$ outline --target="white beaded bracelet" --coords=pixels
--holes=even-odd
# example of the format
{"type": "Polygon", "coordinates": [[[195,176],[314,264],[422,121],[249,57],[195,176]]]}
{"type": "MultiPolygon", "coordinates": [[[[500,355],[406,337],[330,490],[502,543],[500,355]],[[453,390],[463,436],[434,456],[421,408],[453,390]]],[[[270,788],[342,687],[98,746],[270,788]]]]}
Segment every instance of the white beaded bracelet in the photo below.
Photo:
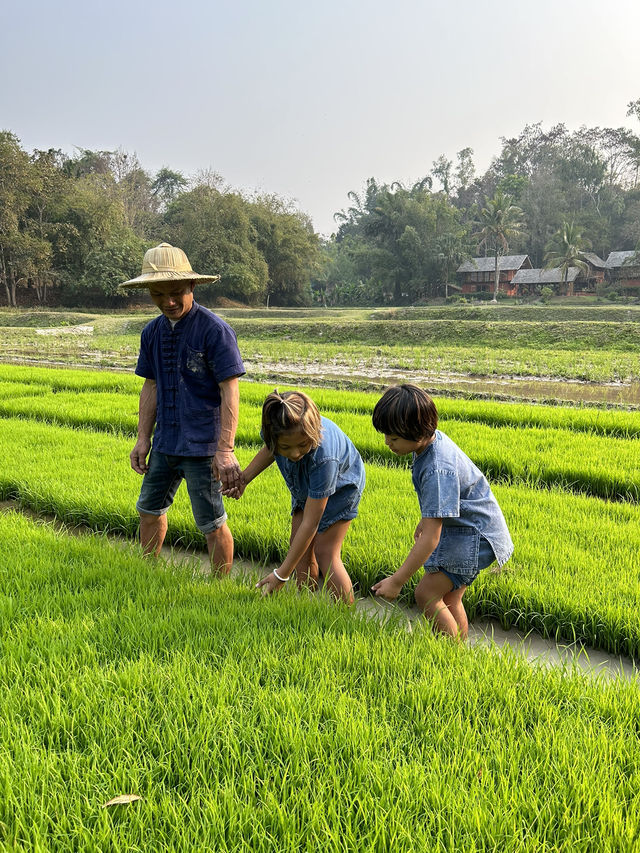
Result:
{"type": "Polygon", "coordinates": [[[273,573],[275,577],[279,582],[284,583],[288,581],[289,580],[291,576],[285,577],[281,577],[278,573],[276,569],[273,569],[273,573]]]}

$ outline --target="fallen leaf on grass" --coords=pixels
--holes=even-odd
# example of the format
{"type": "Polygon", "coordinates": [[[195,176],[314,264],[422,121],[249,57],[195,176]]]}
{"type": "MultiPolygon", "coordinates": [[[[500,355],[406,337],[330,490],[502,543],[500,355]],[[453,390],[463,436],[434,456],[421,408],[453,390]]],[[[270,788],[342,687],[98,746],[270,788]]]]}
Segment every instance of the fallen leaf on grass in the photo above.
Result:
{"type": "Polygon", "coordinates": [[[103,804],[101,808],[105,808],[111,806],[123,804],[128,804],[143,798],[141,796],[134,794],[124,794],[116,797],[103,804]]]}

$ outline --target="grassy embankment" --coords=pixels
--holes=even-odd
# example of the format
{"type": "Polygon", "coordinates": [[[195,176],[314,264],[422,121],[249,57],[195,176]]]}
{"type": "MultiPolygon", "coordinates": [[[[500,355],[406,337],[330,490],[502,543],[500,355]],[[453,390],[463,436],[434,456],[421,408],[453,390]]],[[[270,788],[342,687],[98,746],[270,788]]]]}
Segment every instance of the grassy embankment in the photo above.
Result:
{"type": "MultiPolygon", "coordinates": [[[[640,377],[638,309],[599,306],[569,309],[522,306],[468,308],[322,311],[318,309],[292,311],[220,311],[237,330],[244,357],[251,362],[254,378],[274,375],[274,365],[286,366],[305,375],[305,367],[318,366],[336,382],[354,382],[367,383],[363,378],[351,380],[344,376],[344,366],[369,373],[372,381],[385,381],[376,376],[386,370],[421,371],[434,377],[457,373],[479,376],[560,377],[571,380],[602,381],[627,381],[640,377]]],[[[97,315],[92,322],[93,335],[38,335],[32,326],[5,326],[3,358],[39,360],[104,367],[131,367],[135,363],[141,327],[154,315],[149,312],[135,314],[97,315]]],[[[88,315],[69,314],[46,315],[46,324],[62,323],[89,322],[88,315]]],[[[5,322],[21,323],[20,314],[0,313],[5,322]]],[[[33,314],[28,314],[28,323],[33,324],[33,314]]]]}

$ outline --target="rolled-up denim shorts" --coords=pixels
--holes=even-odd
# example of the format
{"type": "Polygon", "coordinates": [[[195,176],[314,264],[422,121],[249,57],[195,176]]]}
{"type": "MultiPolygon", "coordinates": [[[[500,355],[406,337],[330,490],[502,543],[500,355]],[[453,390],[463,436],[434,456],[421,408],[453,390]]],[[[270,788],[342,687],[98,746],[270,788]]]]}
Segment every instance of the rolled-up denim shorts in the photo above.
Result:
{"type": "Polygon", "coordinates": [[[476,568],[457,573],[446,569],[435,567],[425,567],[426,573],[433,573],[442,572],[452,581],[454,590],[464,586],[469,586],[477,577],[480,571],[490,566],[496,559],[494,551],[486,538],[479,536],[478,564],[476,568]]]}
{"type": "Polygon", "coordinates": [[[215,479],[212,472],[213,457],[188,457],[167,455],[152,450],[149,459],[149,469],[144,477],[136,508],[140,513],[159,516],[164,515],[172,504],[180,483],[185,478],[196,526],[205,535],[221,527],[227,519],[221,492],[222,486],[220,481],[215,479]]]}
{"type": "MultiPolygon", "coordinates": [[[[357,517],[359,504],[362,494],[362,490],[355,486],[341,488],[329,497],[328,501],[318,527],[318,533],[323,533],[331,526],[339,521],[352,520],[357,517]]],[[[291,515],[304,510],[304,503],[293,497],[291,515]]]]}

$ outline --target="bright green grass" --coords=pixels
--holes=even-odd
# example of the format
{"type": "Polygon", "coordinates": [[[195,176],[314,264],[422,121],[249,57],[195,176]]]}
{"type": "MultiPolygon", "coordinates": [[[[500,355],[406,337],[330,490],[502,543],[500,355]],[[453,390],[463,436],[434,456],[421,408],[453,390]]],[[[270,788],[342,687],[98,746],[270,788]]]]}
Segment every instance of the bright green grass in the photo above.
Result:
{"type": "Polygon", "coordinates": [[[5,364],[0,364],[0,381],[7,383],[15,383],[44,385],[55,391],[97,391],[101,392],[114,391],[120,391],[139,394],[144,380],[130,372],[118,372],[95,370],[87,370],[5,364]]]}
{"type": "MultiPolygon", "coordinates": [[[[483,572],[465,596],[470,616],[497,616],[505,627],[533,628],[545,635],[582,640],[611,652],[640,656],[640,588],[636,558],[640,550],[640,507],[631,504],[609,503],[556,490],[536,491],[524,486],[494,486],[516,545],[515,555],[503,572],[483,572]]],[[[12,498],[40,513],[50,512],[68,523],[85,523],[97,530],[112,530],[134,536],[137,528],[136,502],[141,480],[128,466],[132,439],[101,433],[93,433],[20,420],[5,420],[0,435],[0,498],[12,498]]],[[[419,511],[408,471],[367,465],[367,483],[358,518],[348,534],[343,553],[349,573],[365,593],[374,581],[398,568],[411,546],[419,511]]],[[[226,504],[238,552],[259,562],[282,559],[288,546],[290,497],[275,465],[249,486],[241,501],[226,504]]],[[[203,546],[203,537],[195,528],[185,488],[181,488],[169,516],[168,543],[203,546]]],[[[245,466],[256,448],[238,448],[238,459],[245,466]]],[[[411,598],[411,584],[404,593],[411,598]]]]}
{"type": "MultiPolygon", "coordinates": [[[[640,412],[591,407],[585,408],[531,404],[452,399],[435,395],[434,399],[441,418],[482,423],[496,426],[551,427],[628,438],[640,436],[640,412]]],[[[127,373],[116,373],[104,371],[63,369],[0,364],[0,401],[4,401],[9,414],[10,398],[35,393],[30,385],[36,385],[39,394],[47,387],[57,393],[63,391],[86,392],[114,392],[138,395],[143,381],[140,377],[127,373]]],[[[309,391],[322,412],[344,412],[370,414],[381,396],[380,392],[365,392],[315,388],[309,391]]],[[[266,396],[274,387],[272,383],[257,383],[241,380],[241,402],[260,407],[266,396]]],[[[289,390],[299,387],[286,383],[279,383],[279,390],[289,390]]],[[[129,400],[125,404],[131,408],[129,400]]]]}
{"type": "MultiPolygon", "coordinates": [[[[538,486],[561,485],[576,491],[608,498],[635,500],[640,496],[640,458],[637,451],[637,439],[617,439],[563,429],[519,428],[443,419],[440,425],[490,478],[525,482],[538,486]]],[[[55,393],[0,399],[0,416],[14,415],[57,423],[135,435],[138,417],[138,395],[107,391],[99,392],[59,391],[55,393]]],[[[343,409],[336,411],[326,410],[328,415],[349,435],[366,461],[382,461],[391,466],[409,466],[410,456],[399,459],[387,449],[382,436],[373,430],[370,415],[349,413],[343,409]]],[[[236,438],[237,445],[258,443],[261,417],[259,405],[266,389],[243,384],[239,423],[236,438]]],[[[611,414],[610,424],[625,422],[618,415],[628,414],[627,423],[640,426],[640,414],[602,412],[603,417],[611,414]]],[[[350,394],[332,392],[337,404],[348,405],[350,394]]],[[[314,396],[330,401],[330,392],[314,396]]]]}
{"type": "Polygon", "coordinates": [[[406,631],[357,618],[345,608],[287,591],[270,600],[230,581],[210,583],[179,571],[172,572],[94,538],[74,540],[14,516],[0,516],[0,591],[2,653],[0,657],[0,844],[6,850],[65,851],[278,852],[463,851],[613,853],[633,850],[640,826],[640,756],[636,722],[640,715],[638,685],[589,681],[561,671],[539,671],[515,656],[461,647],[432,637],[428,630],[406,631]],[[121,793],[138,793],[144,799],[127,807],[101,809],[103,803],[121,793]]]}

